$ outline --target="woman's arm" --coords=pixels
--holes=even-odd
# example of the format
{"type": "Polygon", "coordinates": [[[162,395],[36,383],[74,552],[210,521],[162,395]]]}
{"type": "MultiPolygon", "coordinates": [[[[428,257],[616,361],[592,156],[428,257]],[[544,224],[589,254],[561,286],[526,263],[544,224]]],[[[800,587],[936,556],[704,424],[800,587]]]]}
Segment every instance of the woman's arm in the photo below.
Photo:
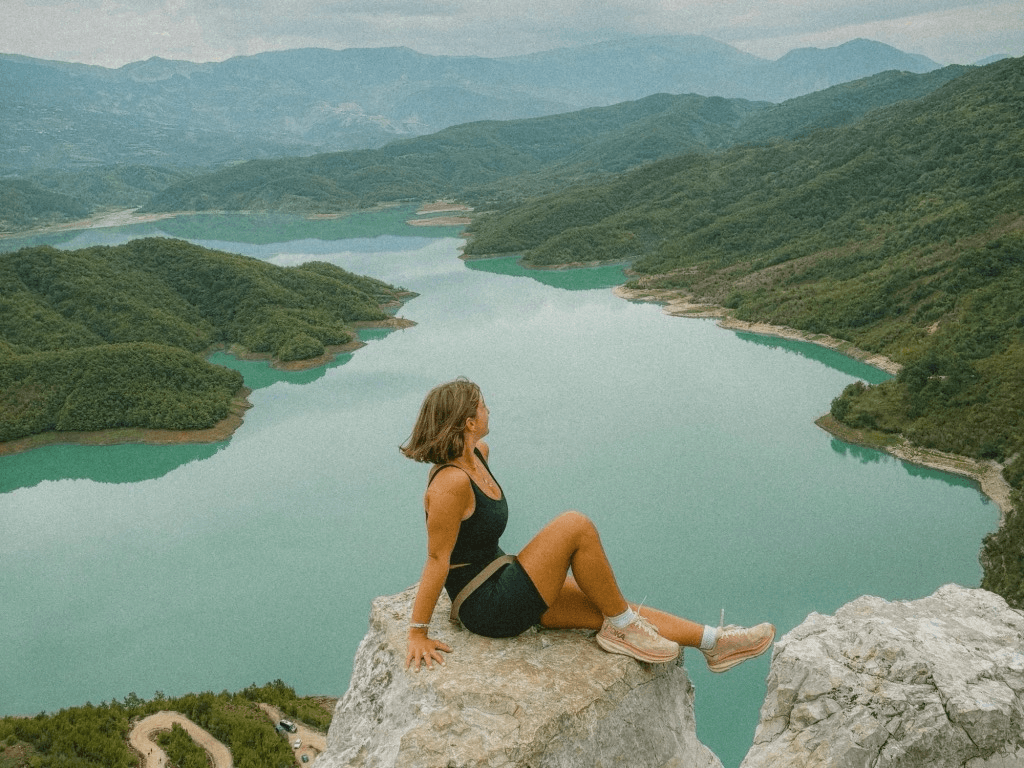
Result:
{"type": "MultiPolygon", "coordinates": [[[[455,545],[462,519],[473,512],[475,501],[468,477],[460,470],[448,469],[440,471],[428,488],[425,499],[427,515],[427,558],[422,573],[410,620],[414,624],[428,624],[448,574],[451,553],[455,545]]],[[[418,671],[422,662],[431,669],[434,661],[445,663],[440,651],[451,652],[450,646],[429,637],[427,628],[410,627],[406,666],[418,671]]]]}

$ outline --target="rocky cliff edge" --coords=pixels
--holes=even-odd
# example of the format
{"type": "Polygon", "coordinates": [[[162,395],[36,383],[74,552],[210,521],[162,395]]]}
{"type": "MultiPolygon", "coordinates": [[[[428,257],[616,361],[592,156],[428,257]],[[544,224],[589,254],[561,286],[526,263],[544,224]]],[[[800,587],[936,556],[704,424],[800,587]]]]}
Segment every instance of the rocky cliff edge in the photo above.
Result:
{"type": "Polygon", "coordinates": [[[571,631],[530,631],[516,638],[496,640],[474,635],[448,622],[449,603],[443,594],[432,619],[430,634],[453,647],[445,666],[414,673],[404,670],[408,618],[416,590],[412,589],[373,601],[369,631],[358,648],[349,690],[338,703],[328,735],[326,751],[316,760],[315,768],[369,767],[436,768],[607,768],[629,766],[652,768],[721,768],[721,762],[696,738],[692,687],[685,669],[676,665],[648,665],[600,650],[590,633],[571,631]]]}
{"type": "Polygon", "coordinates": [[[864,596],[842,607],[834,616],[812,615],[776,643],[754,745],[743,762],[742,768],[833,766],[875,768],[926,766],[933,768],[1024,768],[1024,613],[1009,608],[1003,599],[987,591],[946,585],[927,598],[906,602],[891,602],[864,596]]]}

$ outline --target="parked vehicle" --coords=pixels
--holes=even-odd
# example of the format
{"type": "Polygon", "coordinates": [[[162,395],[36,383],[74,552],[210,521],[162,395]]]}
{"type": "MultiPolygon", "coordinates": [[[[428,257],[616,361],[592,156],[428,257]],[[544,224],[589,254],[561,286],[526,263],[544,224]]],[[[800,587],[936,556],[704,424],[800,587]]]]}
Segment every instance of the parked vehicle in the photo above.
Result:
{"type": "Polygon", "coordinates": [[[280,727],[287,731],[291,733],[297,733],[297,727],[291,721],[282,719],[279,723],[280,727]]]}

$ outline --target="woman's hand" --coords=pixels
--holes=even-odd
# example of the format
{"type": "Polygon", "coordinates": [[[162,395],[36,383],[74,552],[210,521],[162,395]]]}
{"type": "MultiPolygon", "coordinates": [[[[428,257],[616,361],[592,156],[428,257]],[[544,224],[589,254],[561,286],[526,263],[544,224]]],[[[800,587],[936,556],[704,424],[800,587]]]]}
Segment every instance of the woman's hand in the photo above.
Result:
{"type": "Polygon", "coordinates": [[[412,666],[413,671],[418,672],[422,663],[432,670],[434,660],[443,666],[445,661],[440,651],[449,653],[453,650],[444,642],[434,640],[425,633],[420,633],[413,630],[409,635],[406,666],[407,671],[412,666]]]}

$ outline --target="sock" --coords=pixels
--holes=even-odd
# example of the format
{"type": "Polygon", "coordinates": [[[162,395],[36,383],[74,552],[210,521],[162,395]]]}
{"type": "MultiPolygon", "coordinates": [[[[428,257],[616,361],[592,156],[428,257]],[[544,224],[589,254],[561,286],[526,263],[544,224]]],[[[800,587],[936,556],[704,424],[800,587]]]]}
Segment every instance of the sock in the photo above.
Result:
{"type": "Polygon", "coordinates": [[[617,629],[623,629],[627,626],[635,621],[639,616],[628,605],[626,611],[614,617],[607,617],[610,623],[617,629]]]}
{"type": "Polygon", "coordinates": [[[704,627],[702,639],[699,648],[701,650],[712,650],[717,642],[719,632],[718,628],[706,625],[704,627]]]}

